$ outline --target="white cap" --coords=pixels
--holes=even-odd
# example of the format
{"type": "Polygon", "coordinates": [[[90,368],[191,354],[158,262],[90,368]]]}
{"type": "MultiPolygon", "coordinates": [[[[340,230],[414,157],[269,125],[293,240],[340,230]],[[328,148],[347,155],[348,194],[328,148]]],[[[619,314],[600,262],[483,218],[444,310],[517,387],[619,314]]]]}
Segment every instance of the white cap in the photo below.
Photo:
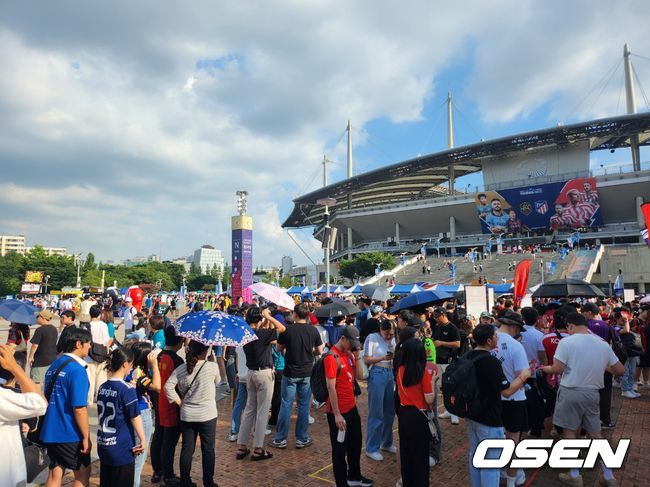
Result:
{"type": "Polygon", "coordinates": [[[130,297],[128,297],[124,300],[127,302],[131,302],[134,300],[130,297]]]}

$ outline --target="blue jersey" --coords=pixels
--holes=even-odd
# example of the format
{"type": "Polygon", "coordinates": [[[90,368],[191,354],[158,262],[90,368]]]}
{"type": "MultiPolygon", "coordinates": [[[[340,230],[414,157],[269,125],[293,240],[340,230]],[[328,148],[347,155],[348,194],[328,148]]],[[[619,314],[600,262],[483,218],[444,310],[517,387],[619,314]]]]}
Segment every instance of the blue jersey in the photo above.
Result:
{"type": "Polygon", "coordinates": [[[45,376],[44,387],[47,392],[50,383],[56,370],[65,362],[69,361],[60,372],[55,382],[41,429],[40,438],[44,443],[69,443],[81,441],[82,436],[74,416],[74,408],[87,407],[87,399],[89,383],[85,367],[67,354],[63,354],[52,363],[45,376]]]}
{"type": "Polygon", "coordinates": [[[97,400],[98,416],[97,450],[101,462],[107,465],[116,466],[126,465],[134,462],[135,458],[132,450],[135,445],[135,435],[131,420],[140,415],[135,388],[119,379],[110,379],[99,387],[97,400]]]}
{"type": "Polygon", "coordinates": [[[494,215],[493,213],[489,213],[485,218],[486,222],[489,227],[506,227],[509,220],[509,216],[503,212],[501,215],[494,215]]]}

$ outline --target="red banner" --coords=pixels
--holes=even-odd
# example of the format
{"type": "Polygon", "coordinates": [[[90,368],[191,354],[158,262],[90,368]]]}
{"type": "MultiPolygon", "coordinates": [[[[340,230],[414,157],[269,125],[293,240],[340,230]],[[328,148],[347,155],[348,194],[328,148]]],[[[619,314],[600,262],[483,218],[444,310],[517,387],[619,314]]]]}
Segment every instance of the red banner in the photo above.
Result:
{"type": "Polygon", "coordinates": [[[650,202],[646,202],[641,205],[641,209],[645,219],[646,227],[646,228],[650,229],[650,202]]]}
{"type": "Polygon", "coordinates": [[[517,266],[515,271],[514,288],[514,301],[517,306],[519,306],[526,292],[529,276],[531,264],[531,260],[522,260],[517,266]]]}

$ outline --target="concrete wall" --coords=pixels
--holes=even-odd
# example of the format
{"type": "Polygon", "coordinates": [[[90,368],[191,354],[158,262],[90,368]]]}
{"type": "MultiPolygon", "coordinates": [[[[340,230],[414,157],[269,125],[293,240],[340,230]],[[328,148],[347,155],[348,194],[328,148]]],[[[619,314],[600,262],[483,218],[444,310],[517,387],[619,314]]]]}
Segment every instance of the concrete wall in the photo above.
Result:
{"type": "Polygon", "coordinates": [[[642,244],[633,244],[628,245],[609,245],[605,246],[605,250],[600,262],[598,271],[593,275],[592,282],[596,284],[607,284],[611,275],[612,285],[620,269],[622,270],[624,283],[625,287],[634,287],[641,292],[650,291],[650,248],[642,244]]]}

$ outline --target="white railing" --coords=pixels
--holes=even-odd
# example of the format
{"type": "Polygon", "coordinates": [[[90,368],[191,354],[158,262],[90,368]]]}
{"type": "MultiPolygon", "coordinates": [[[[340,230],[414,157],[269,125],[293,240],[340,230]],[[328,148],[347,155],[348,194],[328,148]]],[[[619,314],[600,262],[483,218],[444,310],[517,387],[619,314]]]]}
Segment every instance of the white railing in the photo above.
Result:
{"type": "Polygon", "coordinates": [[[600,245],[596,255],[587,272],[585,279],[587,282],[591,282],[591,280],[598,267],[600,261],[604,253],[605,245],[600,245]]]}

